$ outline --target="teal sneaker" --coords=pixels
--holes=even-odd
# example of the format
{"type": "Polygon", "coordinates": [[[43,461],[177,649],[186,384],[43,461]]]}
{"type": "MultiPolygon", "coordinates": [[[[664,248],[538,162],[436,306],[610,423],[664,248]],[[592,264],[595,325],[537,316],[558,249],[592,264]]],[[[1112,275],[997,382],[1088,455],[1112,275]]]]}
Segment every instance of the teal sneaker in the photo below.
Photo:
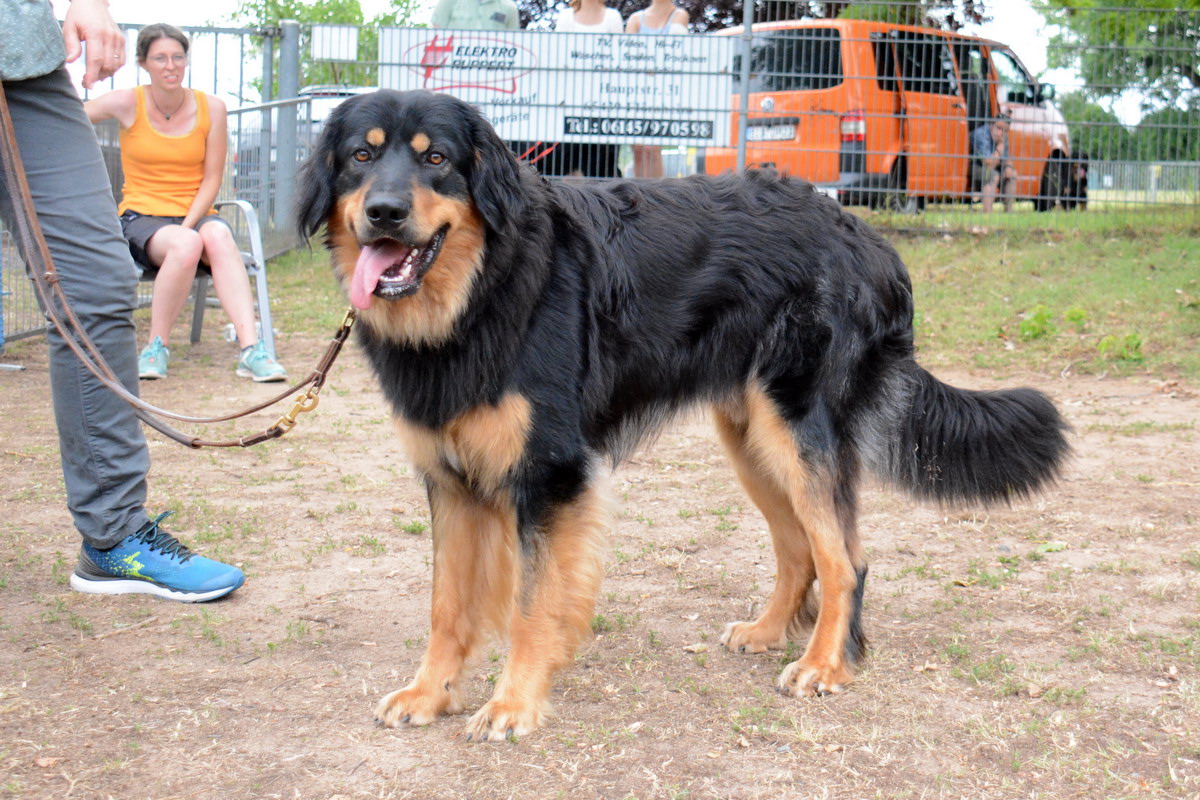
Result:
{"type": "Polygon", "coordinates": [[[250,378],[256,382],[272,382],[285,381],[287,378],[286,369],[269,355],[263,342],[259,340],[256,344],[242,350],[235,373],[240,377],[250,378]]]}
{"type": "Polygon", "coordinates": [[[160,337],[156,336],[140,353],[138,361],[138,373],[140,379],[149,380],[159,379],[167,377],[167,371],[169,360],[169,350],[165,346],[160,337]]]}
{"type": "Polygon", "coordinates": [[[236,567],[195,555],[170,534],[159,528],[160,522],[174,512],[165,512],[116,546],[107,550],[100,550],[85,542],[68,585],[76,591],[103,594],[145,593],[183,602],[206,602],[226,595],[243,585],[244,573],[236,567]]]}

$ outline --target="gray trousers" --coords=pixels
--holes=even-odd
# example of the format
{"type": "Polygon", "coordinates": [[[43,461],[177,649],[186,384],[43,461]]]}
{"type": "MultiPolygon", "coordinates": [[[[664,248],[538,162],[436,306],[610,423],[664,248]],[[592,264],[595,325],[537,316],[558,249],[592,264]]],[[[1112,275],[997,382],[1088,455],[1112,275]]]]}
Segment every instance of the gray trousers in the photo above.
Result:
{"type": "MultiPolygon", "coordinates": [[[[62,285],[73,310],[109,365],[129,390],[138,393],[136,338],[132,317],[138,275],[118,222],[115,204],[97,138],[64,68],[44,76],[22,81],[5,81],[4,88],[37,214],[62,285]]],[[[51,384],[67,501],[76,526],[87,542],[101,549],[117,544],[149,522],[144,507],[149,455],[143,432],[131,406],[100,383],[77,358],[53,327],[48,335],[51,384]]],[[[14,231],[13,187],[4,184],[0,207],[6,225],[14,231]]]]}

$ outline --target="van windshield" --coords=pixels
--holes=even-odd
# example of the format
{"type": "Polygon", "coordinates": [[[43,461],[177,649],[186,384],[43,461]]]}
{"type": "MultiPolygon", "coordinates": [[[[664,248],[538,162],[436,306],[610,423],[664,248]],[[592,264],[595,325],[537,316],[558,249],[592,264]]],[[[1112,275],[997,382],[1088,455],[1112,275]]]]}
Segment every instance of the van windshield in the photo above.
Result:
{"type": "MultiPolygon", "coordinates": [[[[829,89],[838,85],[843,81],[839,30],[829,28],[805,28],[779,31],[755,35],[752,44],[750,72],[750,92],[829,89]]],[[[743,91],[740,83],[741,55],[734,57],[733,82],[735,91],[743,91]]]]}

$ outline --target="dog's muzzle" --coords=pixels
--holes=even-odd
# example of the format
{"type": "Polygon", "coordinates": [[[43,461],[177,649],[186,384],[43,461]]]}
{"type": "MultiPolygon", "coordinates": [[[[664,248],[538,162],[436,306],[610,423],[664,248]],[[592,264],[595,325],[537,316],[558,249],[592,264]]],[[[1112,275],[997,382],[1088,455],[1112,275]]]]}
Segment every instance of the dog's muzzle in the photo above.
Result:
{"type": "Polygon", "coordinates": [[[414,247],[403,244],[391,238],[382,238],[363,245],[356,263],[349,294],[352,305],[361,310],[368,309],[373,297],[396,299],[413,294],[419,290],[423,278],[433,264],[441,250],[449,226],[445,225],[437,231],[426,244],[414,247]]]}

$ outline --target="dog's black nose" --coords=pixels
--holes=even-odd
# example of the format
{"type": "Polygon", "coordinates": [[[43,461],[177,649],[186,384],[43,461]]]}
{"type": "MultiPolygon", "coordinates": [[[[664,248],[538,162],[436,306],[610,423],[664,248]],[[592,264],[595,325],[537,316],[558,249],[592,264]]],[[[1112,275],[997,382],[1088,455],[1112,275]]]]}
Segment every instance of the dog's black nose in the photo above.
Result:
{"type": "Polygon", "coordinates": [[[410,211],[410,207],[408,203],[396,195],[375,195],[368,200],[365,206],[365,213],[367,218],[372,224],[383,227],[391,227],[399,224],[406,219],[410,211]]]}

